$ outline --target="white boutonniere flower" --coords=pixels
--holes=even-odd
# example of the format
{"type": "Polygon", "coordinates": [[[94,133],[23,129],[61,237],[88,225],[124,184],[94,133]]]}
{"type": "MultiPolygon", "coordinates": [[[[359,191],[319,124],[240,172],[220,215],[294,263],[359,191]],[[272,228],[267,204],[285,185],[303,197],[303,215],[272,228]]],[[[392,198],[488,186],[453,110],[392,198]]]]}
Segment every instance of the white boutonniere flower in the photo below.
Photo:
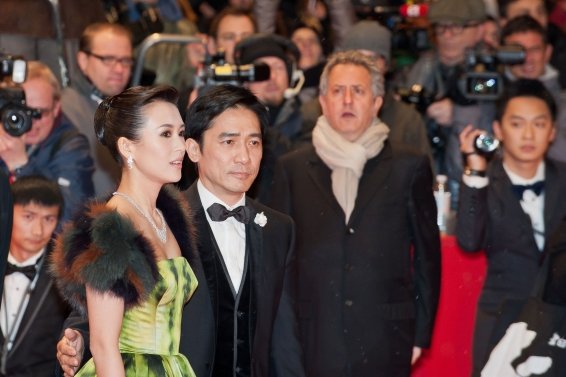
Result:
{"type": "Polygon", "coordinates": [[[261,227],[263,227],[265,226],[267,222],[267,218],[263,212],[256,214],[254,221],[254,223],[255,223],[261,227]]]}

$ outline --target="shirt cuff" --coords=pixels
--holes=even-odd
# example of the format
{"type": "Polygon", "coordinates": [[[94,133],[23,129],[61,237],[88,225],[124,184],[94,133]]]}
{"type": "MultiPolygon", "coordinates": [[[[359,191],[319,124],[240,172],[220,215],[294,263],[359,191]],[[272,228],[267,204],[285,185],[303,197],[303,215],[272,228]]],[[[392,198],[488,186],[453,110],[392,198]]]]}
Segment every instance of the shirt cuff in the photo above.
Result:
{"type": "Polygon", "coordinates": [[[486,177],[463,175],[462,180],[465,185],[469,187],[474,188],[480,189],[485,187],[489,184],[489,179],[486,177]]]}

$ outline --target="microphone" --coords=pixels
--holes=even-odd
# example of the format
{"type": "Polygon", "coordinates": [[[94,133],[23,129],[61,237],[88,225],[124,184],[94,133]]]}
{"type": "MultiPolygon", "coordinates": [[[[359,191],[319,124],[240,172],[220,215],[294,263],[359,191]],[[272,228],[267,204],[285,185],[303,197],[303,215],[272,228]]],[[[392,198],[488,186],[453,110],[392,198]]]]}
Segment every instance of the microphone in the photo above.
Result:
{"type": "Polygon", "coordinates": [[[429,9],[428,4],[403,4],[400,8],[400,13],[403,17],[414,18],[419,17],[423,17],[427,15],[429,9]]]}

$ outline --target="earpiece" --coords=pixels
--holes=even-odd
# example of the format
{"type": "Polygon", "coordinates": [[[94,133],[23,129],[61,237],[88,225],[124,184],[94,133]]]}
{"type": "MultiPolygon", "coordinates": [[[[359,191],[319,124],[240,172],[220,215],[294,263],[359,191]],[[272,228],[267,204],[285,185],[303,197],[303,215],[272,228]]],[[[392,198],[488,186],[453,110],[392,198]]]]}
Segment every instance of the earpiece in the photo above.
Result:
{"type": "Polygon", "coordinates": [[[284,91],[284,98],[288,99],[298,95],[303,86],[305,81],[305,77],[303,71],[297,68],[293,64],[293,70],[291,80],[291,86],[284,91]]]}

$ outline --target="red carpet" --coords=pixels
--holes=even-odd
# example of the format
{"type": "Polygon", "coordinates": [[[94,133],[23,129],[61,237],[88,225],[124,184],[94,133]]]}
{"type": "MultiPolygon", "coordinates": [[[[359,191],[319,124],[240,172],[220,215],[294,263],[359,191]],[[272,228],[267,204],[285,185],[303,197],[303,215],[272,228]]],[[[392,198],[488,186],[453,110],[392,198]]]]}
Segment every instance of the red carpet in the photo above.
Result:
{"type": "Polygon", "coordinates": [[[486,268],[486,262],[484,253],[467,254],[460,250],[454,237],[442,237],[442,269],[441,292],[434,333],[431,348],[423,355],[412,373],[412,377],[468,377],[471,370],[471,352],[473,328],[476,304],[482,286],[486,268]]]}

